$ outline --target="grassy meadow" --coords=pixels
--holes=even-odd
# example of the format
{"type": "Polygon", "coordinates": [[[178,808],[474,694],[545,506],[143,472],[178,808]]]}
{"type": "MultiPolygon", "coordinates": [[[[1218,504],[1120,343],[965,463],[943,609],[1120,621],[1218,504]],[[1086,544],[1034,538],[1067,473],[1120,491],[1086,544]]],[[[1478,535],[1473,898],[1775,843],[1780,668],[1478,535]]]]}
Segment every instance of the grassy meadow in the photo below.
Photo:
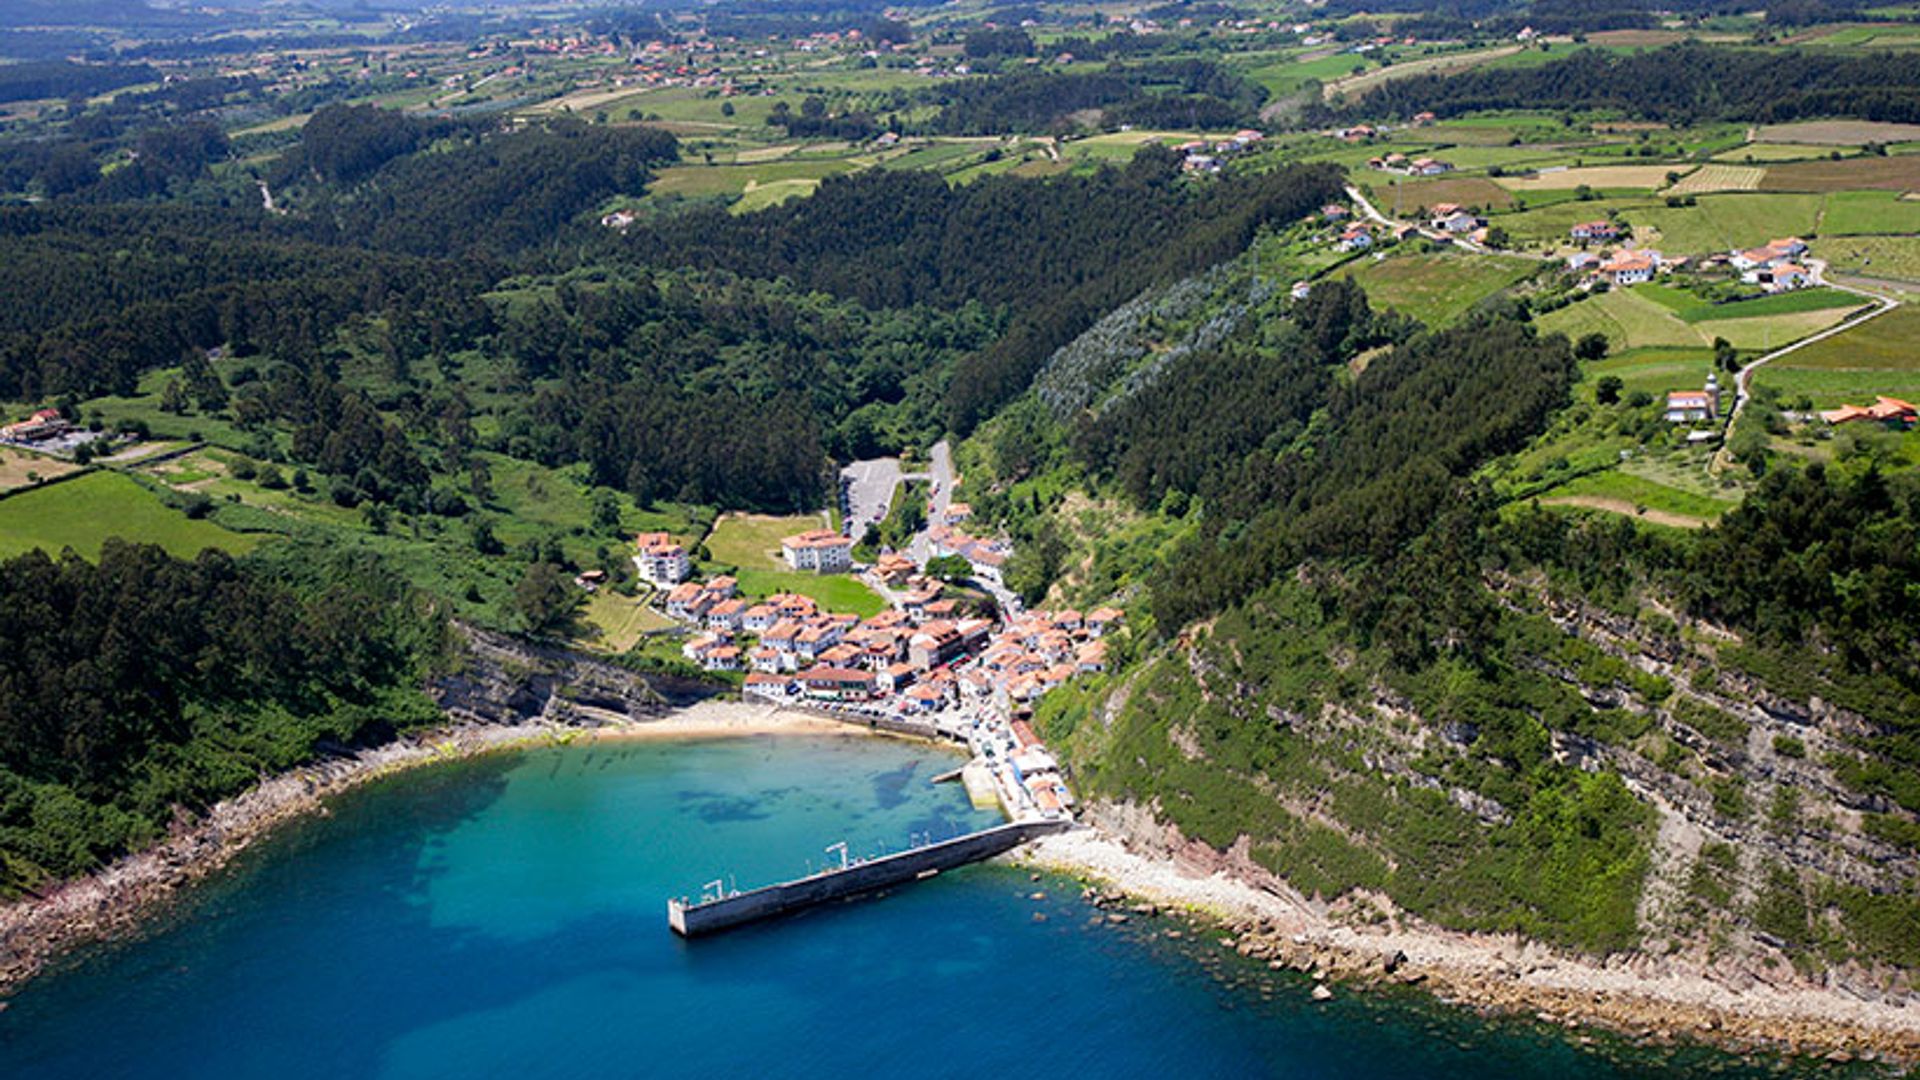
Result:
{"type": "Polygon", "coordinates": [[[1518,257],[1475,255],[1450,251],[1359,260],[1340,272],[1362,284],[1374,306],[1394,309],[1434,326],[1445,325],[1466,312],[1473,304],[1531,275],[1541,264],[1518,257]]]}
{"type": "Polygon", "coordinates": [[[177,557],[190,558],[209,547],[241,554],[261,542],[259,537],[232,532],[207,520],[195,520],[164,504],[158,496],[124,474],[102,471],[0,499],[0,557],[10,557],[38,548],[55,555],[70,547],[84,557],[96,558],[105,540],[111,537],[158,545],[177,557]]]}

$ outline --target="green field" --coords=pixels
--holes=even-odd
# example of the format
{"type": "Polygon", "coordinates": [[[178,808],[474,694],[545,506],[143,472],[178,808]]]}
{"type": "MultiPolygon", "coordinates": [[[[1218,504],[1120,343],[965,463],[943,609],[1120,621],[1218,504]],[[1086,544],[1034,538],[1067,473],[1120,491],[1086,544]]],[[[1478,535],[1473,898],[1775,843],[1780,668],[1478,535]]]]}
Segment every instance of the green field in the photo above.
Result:
{"type": "Polygon", "coordinates": [[[784,537],[823,527],[823,518],[816,514],[781,517],[766,515],[730,513],[719,518],[705,543],[711,560],[743,569],[786,570],[786,564],[781,555],[781,541],[784,537]]]}
{"type": "Polygon", "coordinates": [[[1839,309],[1850,310],[1867,306],[1868,301],[1854,294],[1827,288],[1810,288],[1717,304],[1706,301],[1694,293],[1658,283],[1650,283],[1634,288],[1637,292],[1668,308],[1682,321],[1690,323],[1710,322],[1839,309]]]}
{"type": "Polygon", "coordinates": [[[66,460],[23,451],[9,447],[0,447],[0,493],[44,481],[75,471],[79,467],[66,460]]]}
{"type": "Polygon", "coordinates": [[[1363,286],[1375,307],[1392,308],[1434,326],[1446,325],[1466,312],[1473,304],[1519,281],[1539,267],[1536,261],[1514,257],[1474,255],[1450,252],[1393,256],[1379,260],[1362,259],[1343,272],[1363,286]]]}
{"type": "Polygon", "coordinates": [[[1754,376],[1758,385],[1776,388],[1789,398],[1808,396],[1819,409],[1846,403],[1868,403],[1879,393],[1911,400],[1920,396],[1920,333],[1920,311],[1910,306],[1903,306],[1851,330],[1790,353],[1765,366],[1754,376]]]}
{"type": "Polygon", "coordinates": [[[258,537],[231,532],[208,521],[189,519],[185,514],[163,504],[157,496],[127,476],[111,472],[98,472],[73,480],[25,492],[0,501],[0,556],[10,557],[39,547],[55,555],[68,546],[87,558],[96,558],[105,539],[116,536],[131,541],[156,544],[177,557],[190,558],[209,546],[238,553],[250,550],[260,542],[258,537]]]}
{"type": "Polygon", "coordinates": [[[1655,524],[1688,526],[1713,521],[1737,504],[1676,487],[1621,469],[1612,469],[1578,478],[1541,494],[1542,501],[1629,513],[1648,511],[1645,516],[1655,524]]]}
{"type": "MultiPolygon", "coordinates": [[[[1793,310],[1794,301],[1780,301],[1789,310],[1748,317],[1724,317],[1686,321],[1674,308],[1654,297],[1670,298],[1669,291],[1658,285],[1612,290],[1543,315],[1536,321],[1543,332],[1558,332],[1576,338],[1595,331],[1606,335],[1615,350],[1667,347],[1710,347],[1716,337],[1723,337],[1739,349],[1776,349],[1843,320],[1848,308],[1823,307],[1812,310],[1793,310]]],[[[1744,303],[1773,303],[1772,299],[1744,303]]]]}
{"type": "Polygon", "coordinates": [[[843,574],[820,574],[752,569],[741,569],[736,574],[742,595],[756,598],[781,593],[794,593],[811,597],[825,609],[836,612],[850,612],[865,618],[877,614],[886,608],[885,602],[857,578],[843,574]]]}
{"type": "Polygon", "coordinates": [[[1850,330],[1813,344],[1782,357],[1776,364],[1788,367],[1846,370],[1875,369],[1920,372],[1920,310],[1911,306],[1903,306],[1850,330]]]}
{"type": "Polygon", "coordinates": [[[1726,163],[1743,164],[1747,163],[1762,164],[1773,162],[1805,160],[1827,157],[1831,153],[1832,147],[1803,144],[1781,144],[1756,142],[1739,146],[1716,155],[1714,161],[1726,163]]]}
{"type": "Polygon", "coordinates": [[[1628,214],[1628,220],[1637,227],[1644,223],[1658,230],[1658,238],[1643,237],[1636,231],[1644,246],[1655,247],[1670,255],[1693,255],[1752,247],[1772,239],[1814,233],[1823,198],[1816,194],[1766,194],[1730,193],[1699,197],[1696,207],[1672,208],[1663,204],[1640,209],[1628,214]]]}
{"type": "Polygon", "coordinates": [[[885,609],[885,602],[857,578],[842,574],[814,574],[788,570],[779,550],[782,537],[822,527],[820,515],[781,516],[729,514],[719,520],[705,543],[714,569],[731,566],[744,596],[759,597],[787,591],[809,596],[831,611],[853,612],[866,618],[885,609]]]}
{"type": "Polygon", "coordinates": [[[1711,369],[1713,355],[1710,349],[1662,347],[1630,349],[1584,366],[1589,384],[1608,374],[1619,377],[1623,384],[1623,397],[1642,390],[1656,399],[1673,390],[1700,388],[1711,369]]]}
{"type": "Polygon", "coordinates": [[[1575,224],[1607,218],[1614,211],[1620,211],[1630,223],[1639,224],[1648,209],[1663,204],[1644,196],[1614,196],[1582,201],[1560,201],[1544,206],[1533,201],[1541,196],[1531,194],[1526,198],[1534,208],[1492,217],[1490,221],[1504,229],[1516,243],[1532,245],[1565,246],[1569,241],[1569,230],[1575,224]]]}
{"type": "Polygon", "coordinates": [[[637,597],[628,597],[610,589],[602,589],[588,597],[580,616],[595,634],[583,642],[589,647],[614,653],[622,653],[633,647],[645,632],[670,628],[674,623],[647,605],[652,591],[644,588],[637,597]]]}
{"type": "Polygon", "coordinates": [[[1920,232],[1920,201],[1901,198],[1898,193],[1887,191],[1834,192],[1827,197],[1825,211],[1819,222],[1819,234],[1826,237],[1866,235],[1911,234],[1920,232]]]}
{"type": "Polygon", "coordinates": [[[850,159],[781,159],[772,161],[733,165],[677,165],[663,171],[648,187],[649,194],[695,197],[721,195],[746,195],[766,185],[779,185],[787,193],[805,193],[826,176],[853,170],[858,166],[850,159]]]}

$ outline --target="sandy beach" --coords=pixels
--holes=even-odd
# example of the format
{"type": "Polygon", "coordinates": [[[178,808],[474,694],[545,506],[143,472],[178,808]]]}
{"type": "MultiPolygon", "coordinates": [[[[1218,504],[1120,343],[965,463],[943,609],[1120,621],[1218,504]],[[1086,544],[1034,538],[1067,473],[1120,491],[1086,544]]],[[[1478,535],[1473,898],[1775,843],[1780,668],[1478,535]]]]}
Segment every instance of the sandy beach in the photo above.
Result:
{"type": "Polygon", "coordinates": [[[1016,858],[1024,864],[1106,886],[1111,893],[1094,895],[1108,906],[1148,906],[1158,911],[1195,913],[1224,927],[1223,944],[1271,966],[1313,972],[1353,986],[1392,983],[1421,986],[1447,1001],[1579,1029],[1590,1024],[1656,1043],[1691,1038],[1741,1050],[1764,1048],[1822,1055],[1831,1061],[1870,1060],[1920,1064],[1920,1002],[1867,1001],[1838,987],[1812,984],[1785,972],[1771,983],[1729,986],[1736,973],[1692,969],[1686,962],[1642,957],[1598,959],[1571,955],[1510,935],[1461,933],[1423,926],[1403,916],[1360,927],[1336,920],[1307,900],[1159,852],[1144,852],[1096,827],[1033,841],[1016,858]]]}
{"type": "Polygon", "coordinates": [[[325,798],[374,779],[416,767],[519,748],[613,740],[669,740],[781,735],[864,737],[874,734],[864,727],[760,703],[708,700],[654,718],[612,721],[588,727],[539,719],[513,724],[462,722],[405,736],[389,744],[291,770],[215,805],[204,817],[176,831],[155,848],[125,856],[95,874],[65,883],[41,896],[0,906],[0,998],[32,977],[50,959],[80,945],[130,931],[182,888],[227,864],[237,854],[283,822],[323,810],[325,798]]]}

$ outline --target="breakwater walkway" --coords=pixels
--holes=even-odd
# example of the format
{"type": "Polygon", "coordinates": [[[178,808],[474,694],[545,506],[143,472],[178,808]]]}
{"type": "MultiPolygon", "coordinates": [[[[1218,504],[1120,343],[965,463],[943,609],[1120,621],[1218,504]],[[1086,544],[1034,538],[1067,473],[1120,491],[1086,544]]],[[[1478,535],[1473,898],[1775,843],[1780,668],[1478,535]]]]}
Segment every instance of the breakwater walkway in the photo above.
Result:
{"type": "Polygon", "coordinates": [[[698,936],[935,875],[940,872],[994,857],[1035,838],[1075,827],[1068,819],[1022,821],[998,826],[935,843],[752,890],[689,901],[683,898],[668,900],[668,921],[673,930],[685,937],[698,936]]]}

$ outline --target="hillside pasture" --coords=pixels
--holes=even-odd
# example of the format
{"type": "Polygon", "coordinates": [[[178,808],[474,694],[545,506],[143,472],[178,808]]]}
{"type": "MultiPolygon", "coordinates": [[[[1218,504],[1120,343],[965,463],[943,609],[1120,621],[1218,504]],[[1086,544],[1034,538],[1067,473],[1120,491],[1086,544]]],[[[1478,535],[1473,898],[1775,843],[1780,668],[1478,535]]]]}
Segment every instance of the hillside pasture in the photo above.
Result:
{"type": "Polygon", "coordinates": [[[1434,326],[1443,326],[1457,319],[1475,304],[1529,276],[1540,264],[1532,260],[1494,255],[1471,255],[1452,251],[1364,259],[1350,265],[1342,273],[1361,284],[1374,307],[1394,309],[1434,326]]]}
{"type": "Polygon", "coordinates": [[[645,589],[636,597],[627,597],[614,590],[603,588],[588,597],[582,612],[584,623],[593,630],[581,642],[590,648],[615,654],[624,653],[637,644],[646,632],[671,628],[675,623],[648,605],[651,591],[645,589]]]}
{"type": "Polygon", "coordinates": [[[1326,81],[1323,86],[1323,96],[1328,102],[1340,97],[1356,97],[1377,86],[1396,79],[1423,74],[1453,74],[1468,70],[1519,52],[1524,46],[1513,44],[1483,50],[1460,52],[1394,64],[1384,68],[1374,68],[1357,58],[1346,58],[1357,62],[1351,66],[1367,66],[1365,73],[1326,81]]]}
{"type": "Polygon", "coordinates": [[[1920,190],[1920,154],[1847,158],[1839,161],[1823,160],[1800,161],[1769,166],[1759,188],[1764,191],[1829,192],[1870,189],[1902,192],[1920,190]]]}
{"type": "Polygon", "coordinates": [[[1637,196],[1622,196],[1587,200],[1571,200],[1500,215],[1492,221],[1501,226],[1515,242],[1523,244],[1551,243],[1564,245],[1569,242],[1569,230],[1575,224],[1606,218],[1616,211],[1623,213],[1630,222],[1641,221],[1643,215],[1661,204],[1654,200],[1637,196]]]}
{"type": "Polygon", "coordinates": [[[1620,378],[1623,384],[1623,397],[1641,391],[1657,398],[1672,390],[1697,388],[1704,383],[1706,375],[1713,370],[1713,354],[1709,348],[1659,347],[1629,349],[1583,365],[1586,383],[1596,383],[1600,378],[1610,375],[1620,378]]]}
{"type": "MultiPolygon", "coordinates": [[[[851,159],[783,159],[766,162],[732,165],[679,165],[664,169],[648,187],[649,194],[695,197],[721,195],[742,196],[763,186],[799,181],[814,185],[827,176],[853,170],[859,165],[851,159]]],[[[797,190],[801,185],[788,183],[790,190],[797,190]]]]}
{"type": "Polygon", "coordinates": [[[1878,393],[1910,399],[1920,396],[1920,350],[1913,344],[1920,339],[1920,310],[1904,305],[1852,329],[1783,356],[1760,369],[1755,377],[1759,385],[1775,387],[1790,397],[1804,395],[1812,399],[1816,407],[1826,408],[1849,402],[1865,403],[1878,393]]]}
{"type": "Polygon", "coordinates": [[[1736,505],[1669,486],[1616,468],[1577,478],[1544,493],[1538,498],[1541,505],[1596,510],[1635,518],[1651,524],[1688,529],[1701,528],[1736,505]]]}
{"type": "Polygon", "coordinates": [[[1636,227],[1635,236],[1642,246],[1655,247],[1669,255],[1695,255],[1752,247],[1779,237],[1814,233],[1823,199],[1817,195],[1789,194],[1729,193],[1700,197],[1693,207],[1670,207],[1658,203],[1626,214],[1630,224],[1651,226],[1658,235],[1643,235],[1643,230],[1636,227]]]}
{"type": "Polygon", "coordinates": [[[1446,203],[1498,211],[1514,205],[1512,193],[1486,178],[1466,176],[1405,180],[1395,184],[1391,175],[1375,172],[1365,178],[1370,193],[1383,213],[1394,213],[1396,208],[1405,215],[1412,215],[1423,209],[1446,203]]]}
{"type": "Polygon", "coordinates": [[[1904,236],[1850,236],[1818,239],[1813,244],[1814,254],[1829,261],[1830,271],[1863,275],[1868,277],[1920,282],[1920,237],[1904,236]]]}
{"type": "Polygon", "coordinates": [[[1906,198],[1892,191],[1848,191],[1829,194],[1819,225],[1819,235],[1826,237],[1868,235],[1920,234],[1920,199],[1906,198]]]}
{"type": "Polygon", "coordinates": [[[1512,191],[1523,192],[1569,190],[1584,186],[1597,190],[1653,189],[1665,186],[1667,173],[1684,170],[1685,166],[1657,164],[1653,165],[1617,165],[1585,166],[1546,171],[1524,176],[1505,176],[1497,178],[1496,182],[1512,191]]]}
{"type": "Polygon", "coordinates": [[[1719,164],[1710,164],[1702,166],[1684,177],[1670,189],[1672,195],[1703,194],[1727,191],[1748,191],[1757,189],[1765,175],[1765,168],[1719,164]]]}
{"type": "Polygon", "coordinates": [[[1717,336],[1744,350],[1778,348],[1842,321],[1852,306],[1795,310],[1796,302],[1783,303],[1784,311],[1761,307],[1752,315],[1688,320],[1653,289],[1643,287],[1611,290],[1541,316],[1536,322],[1543,332],[1559,332],[1575,338],[1594,332],[1605,334],[1614,350],[1710,347],[1717,336]]]}
{"type": "Polygon", "coordinates": [[[258,537],[231,532],[211,522],[191,519],[127,476],[112,472],[97,472],[90,475],[20,493],[0,501],[0,557],[10,557],[38,548],[56,556],[69,546],[85,558],[97,558],[104,542],[111,537],[158,545],[176,557],[191,558],[208,547],[239,553],[253,549],[260,541],[258,537]]]}

